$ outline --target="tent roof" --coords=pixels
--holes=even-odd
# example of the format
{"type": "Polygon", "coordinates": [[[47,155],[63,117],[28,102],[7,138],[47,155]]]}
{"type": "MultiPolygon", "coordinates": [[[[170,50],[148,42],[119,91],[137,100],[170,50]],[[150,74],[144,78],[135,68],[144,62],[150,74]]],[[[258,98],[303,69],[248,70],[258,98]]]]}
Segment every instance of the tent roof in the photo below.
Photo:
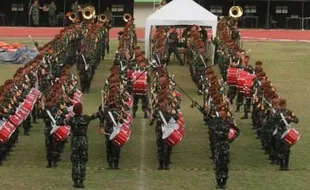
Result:
{"type": "Polygon", "coordinates": [[[207,26],[216,26],[217,22],[217,16],[213,14],[192,0],[174,0],[164,6],[154,13],[150,15],[147,19],[147,24],[150,25],[194,25],[192,24],[207,26]]]}

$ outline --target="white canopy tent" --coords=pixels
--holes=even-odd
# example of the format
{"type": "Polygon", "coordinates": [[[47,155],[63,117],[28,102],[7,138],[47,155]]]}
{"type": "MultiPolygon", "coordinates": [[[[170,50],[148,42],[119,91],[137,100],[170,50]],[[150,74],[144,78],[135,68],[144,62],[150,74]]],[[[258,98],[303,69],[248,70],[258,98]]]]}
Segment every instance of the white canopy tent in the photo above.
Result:
{"type": "Polygon", "coordinates": [[[212,27],[212,34],[214,38],[216,36],[216,32],[218,20],[216,15],[213,14],[192,0],[173,0],[152,14],[147,18],[145,30],[145,50],[147,58],[150,58],[151,54],[150,42],[151,40],[151,31],[153,26],[160,26],[181,25],[192,25],[207,26],[212,27]]]}

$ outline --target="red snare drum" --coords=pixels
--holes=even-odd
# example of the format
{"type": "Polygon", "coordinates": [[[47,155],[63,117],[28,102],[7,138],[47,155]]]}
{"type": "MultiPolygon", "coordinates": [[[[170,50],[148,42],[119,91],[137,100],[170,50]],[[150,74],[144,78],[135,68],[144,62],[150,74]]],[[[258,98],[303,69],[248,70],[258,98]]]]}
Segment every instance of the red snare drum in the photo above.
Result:
{"type": "Polygon", "coordinates": [[[110,140],[117,145],[121,147],[122,146],[128,141],[130,137],[131,131],[129,127],[126,125],[124,124],[118,128],[115,129],[110,136],[110,140]]]}
{"type": "Polygon", "coordinates": [[[6,121],[6,122],[3,123],[1,127],[0,125],[0,143],[4,143],[9,139],[16,129],[12,124],[6,121]]]}
{"type": "Polygon", "coordinates": [[[237,85],[238,74],[238,70],[237,68],[229,67],[227,71],[227,84],[230,85],[237,85]]]}
{"type": "Polygon", "coordinates": [[[26,110],[31,111],[32,111],[33,107],[33,102],[28,101],[30,100],[25,99],[22,105],[22,108],[23,106],[26,110]]]}
{"type": "Polygon", "coordinates": [[[248,78],[249,73],[246,71],[240,69],[237,76],[238,76],[238,79],[243,78],[248,78]]]}
{"type": "Polygon", "coordinates": [[[177,119],[178,129],[176,129],[183,137],[185,135],[184,128],[184,121],[178,120],[177,119]]]}
{"type": "Polygon", "coordinates": [[[26,96],[26,100],[33,103],[36,102],[37,98],[37,97],[30,94],[26,96]]]}
{"type": "Polygon", "coordinates": [[[126,125],[130,126],[131,125],[133,121],[133,117],[128,113],[125,114],[127,114],[126,123],[125,121],[126,125]]]}
{"type": "Polygon", "coordinates": [[[162,138],[167,144],[168,142],[168,145],[172,147],[179,143],[182,139],[183,136],[178,131],[173,128],[166,128],[163,134],[162,138]]]}
{"type": "Polygon", "coordinates": [[[73,111],[71,111],[65,116],[67,120],[68,119],[69,119],[75,115],[73,111]]]}
{"type": "Polygon", "coordinates": [[[127,78],[130,80],[132,80],[133,70],[131,69],[127,69],[127,78]]]}
{"type": "Polygon", "coordinates": [[[21,119],[18,115],[14,114],[16,115],[12,115],[9,117],[9,121],[16,127],[18,127],[22,122],[23,121],[22,118],[21,119]]]}
{"type": "Polygon", "coordinates": [[[80,90],[76,89],[76,91],[74,93],[74,97],[76,97],[81,98],[83,94],[80,90]]]}
{"type": "Polygon", "coordinates": [[[30,94],[34,95],[36,98],[39,98],[42,94],[38,89],[34,88],[32,88],[30,92],[30,94]]]}
{"type": "Polygon", "coordinates": [[[16,114],[20,119],[21,117],[22,121],[26,119],[28,117],[29,113],[30,112],[26,112],[22,109],[18,109],[16,112],[16,114]]]}
{"type": "Polygon", "coordinates": [[[127,101],[125,103],[128,107],[132,107],[133,103],[132,99],[131,98],[130,96],[127,101]]]}
{"type": "Polygon", "coordinates": [[[282,140],[292,146],[293,145],[300,139],[300,135],[298,131],[297,130],[293,128],[290,128],[286,130],[281,137],[282,140]]]}
{"type": "Polygon", "coordinates": [[[147,92],[147,72],[143,72],[145,73],[135,71],[134,73],[133,71],[132,80],[133,84],[132,85],[132,89],[134,94],[136,94],[145,95],[147,92]]]}
{"type": "Polygon", "coordinates": [[[60,142],[66,139],[70,134],[70,127],[68,126],[60,126],[53,128],[50,133],[56,140],[56,141],[60,142]]]}
{"type": "Polygon", "coordinates": [[[236,133],[236,130],[234,128],[230,128],[228,135],[228,139],[231,140],[235,137],[236,133]]]}
{"type": "Polygon", "coordinates": [[[245,81],[244,88],[244,92],[246,97],[251,98],[252,96],[252,88],[254,83],[252,78],[251,80],[249,79],[245,81]]]}

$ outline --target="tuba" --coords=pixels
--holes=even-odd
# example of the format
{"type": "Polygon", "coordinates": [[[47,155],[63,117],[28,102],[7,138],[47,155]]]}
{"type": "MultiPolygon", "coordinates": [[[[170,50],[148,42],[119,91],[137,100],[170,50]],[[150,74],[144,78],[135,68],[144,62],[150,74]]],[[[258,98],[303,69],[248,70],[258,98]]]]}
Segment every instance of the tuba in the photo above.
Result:
{"type": "Polygon", "coordinates": [[[127,22],[131,20],[132,18],[132,17],[129,13],[125,13],[127,14],[124,14],[123,19],[126,23],[127,22]]]}
{"type": "Polygon", "coordinates": [[[106,22],[108,18],[107,15],[103,14],[100,14],[98,19],[99,19],[100,22],[106,22]]]}
{"type": "Polygon", "coordinates": [[[243,10],[242,7],[238,6],[234,6],[230,8],[229,11],[229,16],[236,19],[240,18],[243,14],[243,10]]]}
{"type": "Polygon", "coordinates": [[[95,7],[91,6],[89,6],[85,7],[82,11],[82,15],[84,19],[89,20],[94,18],[96,13],[95,7]]]}

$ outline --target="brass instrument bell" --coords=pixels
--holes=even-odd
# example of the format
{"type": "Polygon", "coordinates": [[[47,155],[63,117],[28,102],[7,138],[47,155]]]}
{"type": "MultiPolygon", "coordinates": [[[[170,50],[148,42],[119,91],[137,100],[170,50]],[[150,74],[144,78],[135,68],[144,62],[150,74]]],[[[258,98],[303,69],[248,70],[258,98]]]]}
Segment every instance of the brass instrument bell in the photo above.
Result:
{"type": "Polygon", "coordinates": [[[106,22],[108,18],[106,14],[100,14],[98,19],[99,19],[100,22],[106,22]]]}
{"type": "Polygon", "coordinates": [[[126,23],[127,22],[131,20],[132,18],[132,17],[129,13],[125,13],[127,14],[124,14],[123,19],[126,23]]]}
{"type": "Polygon", "coordinates": [[[230,8],[229,12],[229,16],[236,19],[241,17],[243,15],[243,11],[242,7],[238,6],[234,6],[230,8]]]}
{"type": "Polygon", "coordinates": [[[91,6],[89,6],[85,7],[82,11],[82,15],[84,19],[89,20],[94,18],[96,13],[95,7],[91,6]]]}

